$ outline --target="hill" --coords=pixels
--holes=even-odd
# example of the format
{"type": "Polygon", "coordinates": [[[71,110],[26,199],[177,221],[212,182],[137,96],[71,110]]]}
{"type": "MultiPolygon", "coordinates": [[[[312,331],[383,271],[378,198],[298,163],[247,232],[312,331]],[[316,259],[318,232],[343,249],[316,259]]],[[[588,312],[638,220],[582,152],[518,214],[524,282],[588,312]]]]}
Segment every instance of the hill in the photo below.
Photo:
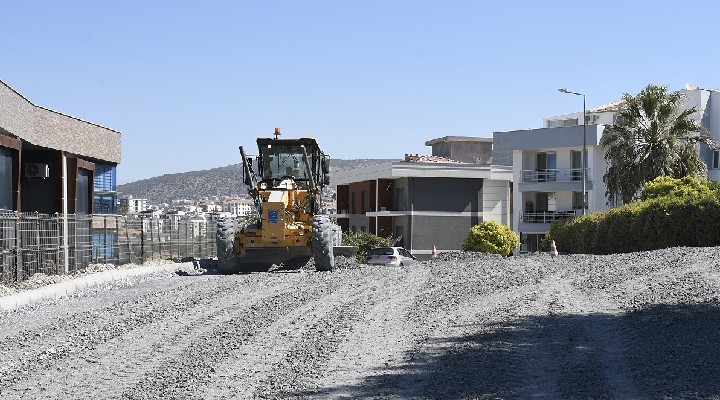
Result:
{"type": "MultiPolygon", "coordinates": [[[[131,195],[136,198],[146,198],[150,204],[170,203],[175,199],[200,199],[213,196],[236,196],[247,193],[246,187],[242,182],[242,174],[240,163],[232,165],[205,170],[164,175],[119,185],[118,190],[121,196],[131,195]]],[[[397,160],[383,159],[356,159],[350,160],[332,159],[331,164],[331,172],[344,170],[397,160]]]]}

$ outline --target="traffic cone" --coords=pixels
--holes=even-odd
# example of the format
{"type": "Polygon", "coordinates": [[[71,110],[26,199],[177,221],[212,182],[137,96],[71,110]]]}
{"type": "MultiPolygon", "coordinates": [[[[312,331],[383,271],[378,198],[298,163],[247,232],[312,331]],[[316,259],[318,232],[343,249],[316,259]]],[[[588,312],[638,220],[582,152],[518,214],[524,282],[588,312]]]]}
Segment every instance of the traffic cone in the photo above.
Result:
{"type": "Polygon", "coordinates": [[[437,257],[437,251],[435,245],[433,245],[432,255],[432,259],[433,258],[437,257]]]}
{"type": "Polygon", "coordinates": [[[552,240],[551,239],[550,252],[551,257],[555,257],[559,254],[558,253],[555,242],[556,241],[552,240]]]}

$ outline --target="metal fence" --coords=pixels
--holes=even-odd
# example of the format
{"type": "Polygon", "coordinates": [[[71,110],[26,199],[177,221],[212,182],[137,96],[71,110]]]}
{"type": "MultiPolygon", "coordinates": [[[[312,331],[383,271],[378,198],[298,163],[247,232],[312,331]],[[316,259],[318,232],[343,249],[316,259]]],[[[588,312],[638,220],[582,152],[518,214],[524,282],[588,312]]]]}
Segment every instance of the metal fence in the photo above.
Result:
{"type": "Polygon", "coordinates": [[[199,220],[174,220],[140,217],[129,217],[113,215],[72,215],[4,212],[0,214],[0,281],[20,281],[36,273],[55,274],[71,273],[85,268],[92,263],[115,264],[139,264],[155,260],[202,259],[216,256],[215,241],[216,223],[199,220]]]}

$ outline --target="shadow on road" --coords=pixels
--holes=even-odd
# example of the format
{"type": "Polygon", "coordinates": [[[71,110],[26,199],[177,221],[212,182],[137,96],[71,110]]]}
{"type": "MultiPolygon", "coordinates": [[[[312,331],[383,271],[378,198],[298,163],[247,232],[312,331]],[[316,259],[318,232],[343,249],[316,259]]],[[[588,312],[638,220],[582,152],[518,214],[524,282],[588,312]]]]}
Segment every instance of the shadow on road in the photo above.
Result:
{"type": "Polygon", "coordinates": [[[476,332],[466,336],[431,339],[423,343],[421,352],[406,355],[407,363],[395,368],[382,369],[364,378],[361,385],[324,388],[295,394],[300,396],[349,397],[453,398],[719,398],[720,392],[720,303],[704,303],[700,304],[656,305],[619,315],[598,314],[582,315],[551,315],[518,319],[513,322],[495,325],[481,324],[469,327],[476,332]]]}

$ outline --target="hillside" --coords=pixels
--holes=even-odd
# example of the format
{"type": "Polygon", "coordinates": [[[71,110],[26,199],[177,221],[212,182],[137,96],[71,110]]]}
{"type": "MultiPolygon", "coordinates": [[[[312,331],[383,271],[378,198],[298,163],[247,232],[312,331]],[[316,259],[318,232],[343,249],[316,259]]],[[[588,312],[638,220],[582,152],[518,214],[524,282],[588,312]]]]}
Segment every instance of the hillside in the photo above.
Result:
{"type": "MultiPolygon", "coordinates": [[[[212,196],[235,196],[247,193],[245,187],[242,183],[242,173],[240,163],[224,167],[214,168],[209,170],[195,171],[164,175],[119,185],[118,190],[121,196],[131,195],[136,198],[145,198],[152,204],[170,203],[173,199],[199,199],[212,196]]],[[[388,159],[356,159],[350,160],[332,159],[331,164],[331,172],[344,170],[392,161],[388,159]]]]}

